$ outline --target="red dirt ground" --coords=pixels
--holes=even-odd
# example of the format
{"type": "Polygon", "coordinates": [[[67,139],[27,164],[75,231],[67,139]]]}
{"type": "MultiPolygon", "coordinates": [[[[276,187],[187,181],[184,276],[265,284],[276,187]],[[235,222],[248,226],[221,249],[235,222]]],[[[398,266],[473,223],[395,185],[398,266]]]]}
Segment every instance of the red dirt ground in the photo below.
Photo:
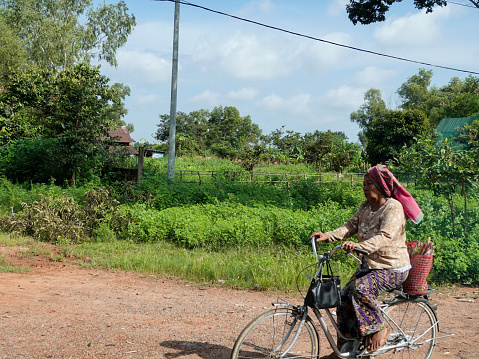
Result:
{"type": "MultiPolygon", "coordinates": [[[[25,248],[13,247],[0,247],[0,254],[4,256],[6,263],[28,268],[27,273],[0,273],[0,358],[152,358],[227,359],[237,336],[245,325],[254,317],[271,306],[271,302],[276,300],[278,294],[244,291],[197,285],[149,275],[80,268],[71,261],[53,262],[48,256],[29,254],[25,248]]],[[[433,359],[450,359],[454,358],[473,359],[479,358],[479,288],[442,288],[433,295],[433,301],[437,303],[441,330],[455,333],[454,337],[439,339],[433,359]]],[[[321,355],[329,354],[330,348],[323,334],[321,340],[321,355]]],[[[283,297],[293,303],[299,303],[300,297],[289,294],[283,297]]]]}

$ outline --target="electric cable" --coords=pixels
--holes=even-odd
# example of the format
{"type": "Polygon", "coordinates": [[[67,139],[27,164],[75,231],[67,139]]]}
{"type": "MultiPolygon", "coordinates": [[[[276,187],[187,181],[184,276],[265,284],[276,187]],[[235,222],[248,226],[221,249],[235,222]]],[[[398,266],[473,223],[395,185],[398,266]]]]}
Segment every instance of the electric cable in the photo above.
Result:
{"type": "MultiPolygon", "coordinates": [[[[221,15],[233,18],[242,21],[250,23],[271,29],[287,33],[293,35],[317,41],[340,47],[346,48],[352,50],[393,59],[433,67],[476,75],[479,75],[479,72],[470,71],[446,66],[438,65],[426,62],[409,59],[402,57],[391,55],[347,45],[342,44],[304,34],[269,25],[255,21],[233,15],[199,5],[191,3],[187,1],[180,0],[180,4],[181,4],[198,8],[221,15]]],[[[171,2],[175,3],[176,0],[152,0],[155,1],[171,2]]]]}

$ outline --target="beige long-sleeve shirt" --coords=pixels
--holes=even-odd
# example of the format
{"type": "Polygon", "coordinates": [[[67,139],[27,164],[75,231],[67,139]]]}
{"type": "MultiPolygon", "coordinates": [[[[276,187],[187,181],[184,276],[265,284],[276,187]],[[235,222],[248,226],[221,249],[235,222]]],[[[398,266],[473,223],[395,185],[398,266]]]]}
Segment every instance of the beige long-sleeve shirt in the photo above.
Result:
{"type": "Polygon", "coordinates": [[[381,206],[378,210],[372,211],[371,204],[367,201],[363,202],[359,209],[350,220],[340,227],[333,231],[327,232],[329,236],[329,242],[337,241],[347,239],[357,234],[359,244],[362,249],[367,250],[370,254],[365,258],[370,269],[394,269],[407,267],[410,263],[406,245],[406,236],[405,229],[406,219],[403,208],[400,202],[392,198],[387,198],[386,203],[381,206]]]}

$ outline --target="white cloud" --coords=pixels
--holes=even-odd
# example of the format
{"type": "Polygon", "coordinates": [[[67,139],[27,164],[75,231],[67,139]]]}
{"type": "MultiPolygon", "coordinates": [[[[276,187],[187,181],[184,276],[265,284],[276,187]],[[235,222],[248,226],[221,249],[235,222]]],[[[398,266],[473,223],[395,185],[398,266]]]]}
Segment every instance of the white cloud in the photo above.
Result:
{"type": "Polygon", "coordinates": [[[381,44],[386,45],[391,47],[396,46],[418,46],[431,45],[431,42],[435,41],[440,37],[441,33],[442,24],[450,15],[449,7],[435,9],[433,13],[426,14],[425,9],[419,12],[411,15],[388,20],[377,28],[374,33],[374,38],[381,44]]]}
{"type": "Polygon", "coordinates": [[[349,2],[349,0],[333,0],[329,6],[328,9],[328,14],[332,16],[336,16],[341,15],[346,13],[346,6],[349,2]]]}
{"type": "Polygon", "coordinates": [[[127,79],[127,82],[140,82],[148,84],[151,84],[168,81],[171,77],[171,66],[170,62],[153,54],[145,52],[119,50],[117,56],[118,64],[118,68],[121,72],[121,75],[127,79]]]}
{"type": "Polygon", "coordinates": [[[302,93],[293,96],[289,98],[287,98],[274,94],[265,97],[257,103],[257,107],[263,107],[275,112],[285,112],[291,114],[307,114],[310,112],[311,96],[310,94],[302,93]]]}
{"type": "MultiPolygon", "coordinates": [[[[323,73],[327,70],[341,65],[341,61],[345,56],[346,49],[338,46],[317,41],[313,42],[308,40],[307,42],[304,42],[299,57],[307,70],[319,73],[323,73]]],[[[350,35],[343,33],[332,33],[321,38],[324,40],[345,45],[348,45],[350,41],[350,35]]]]}
{"type": "Polygon", "coordinates": [[[353,87],[348,85],[340,85],[342,86],[332,89],[328,90],[325,97],[325,104],[330,107],[340,108],[345,109],[356,109],[363,103],[364,93],[365,92],[364,88],[353,87]]]}
{"type": "Polygon", "coordinates": [[[258,38],[255,34],[246,34],[236,33],[225,42],[220,48],[218,54],[220,58],[219,62],[221,67],[226,71],[229,76],[245,79],[266,80],[275,78],[287,74],[290,70],[287,61],[288,56],[281,50],[275,47],[275,43],[271,41],[267,43],[263,40],[258,38]]]}
{"type": "Polygon", "coordinates": [[[133,96],[132,100],[133,100],[135,104],[142,106],[158,103],[162,98],[160,95],[153,94],[149,94],[147,95],[139,95],[133,96]]]}
{"type": "Polygon", "coordinates": [[[150,21],[137,25],[128,39],[127,48],[132,50],[149,51],[160,50],[171,54],[172,44],[173,25],[171,21],[150,21]]]}
{"type": "Polygon", "coordinates": [[[379,87],[383,84],[397,75],[395,70],[389,69],[383,69],[373,66],[369,66],[364,69],[356,74],[354,78],[354,84],[360,87],[379,87]]]}
{"type": "Polygon", "coordinates": [[[258,94],[258,90],[250,87],[248,88],[244,88],[234,91],[230,91],[227,96],[229,100],[238,101],[250,101],[254,99],[257,95],[258,94]]]}
{"type": "Polygon", "coordinates": [[[219,101],[221,96],[218,93],[210,91],[211,90],[207,90],[199,94],[194,96],[189,99],[189,102],[198,103],[202,105],[203,107],[206,106],[217,106],[220,101],[219,101]]]}
{"type": "Polygon", "coordinates": [[[266,13],[270,13],[273,10],[274,6],[271,0],[261,0],[259,4],[259,8],[260,8],[262,12],[266,13]]]}
{"type": "Polygon", "coordinates": [[[255,1],[251,1],[244,6],[238,13],[242,16],[249,16],[253,14],[257,14],[259,12],[266,14],[267,14],[271,13],[275,6],[272,2],[271,0],[253,0],[255,1]]]}

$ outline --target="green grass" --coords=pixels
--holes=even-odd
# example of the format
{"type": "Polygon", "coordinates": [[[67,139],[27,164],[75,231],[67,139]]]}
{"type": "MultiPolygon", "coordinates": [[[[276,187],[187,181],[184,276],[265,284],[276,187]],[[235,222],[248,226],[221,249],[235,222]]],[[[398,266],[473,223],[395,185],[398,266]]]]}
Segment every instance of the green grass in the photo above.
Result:
{"type": "Polygon", "coordinates": [[[28,272],[28,269],[24,267],[10,265],[5,262],[5,260],[4,256],[0,254],[0,272],[3,273],[23,273],[28,272]]]}
{"type": "MultiPolygon", "coordinates": [[[[300,251],[286,248],[270,247],[260,248],[248,247],[236,248],[219,252],[214,252],[201,249],[190,249],[180,248],[170,243],[147,243],[137,244],[120,241],[97,243],[84,243],[80,245],[64,247],[65,255],[89,260],[77,260],[82,266],[102,268],[109,270],[123,270],[162,276],[209,285],[219,285],[231,288],[282,291],[290,292],[297,290],[296,283],[299,274],[298,285],[305,294],[309,282],[304,273],[300,274],[303,269],[314,262],[313,254],[308,251],[300,251]]],[[[339,262],[335,269],[337,273],[341,272],[344,283],[352,273],[352,262],[344,264],[339,262]]],[[[312,272],[311,267],[308,272],[312,272]]]]}
{"type": "MultiPolygon", "coordinates": [[[[7,264],[5,260],[5,256],[2,254],[0,254],[0,273],[24,273],[28,271],[28,269],[24,267],[19,266],[15,266],[7,264]]],[[[24,238],[12,238],[8,235],[0,232],[0,243],[6,246],[21,245],[27,243],[27,240],[24,238]]]]}

